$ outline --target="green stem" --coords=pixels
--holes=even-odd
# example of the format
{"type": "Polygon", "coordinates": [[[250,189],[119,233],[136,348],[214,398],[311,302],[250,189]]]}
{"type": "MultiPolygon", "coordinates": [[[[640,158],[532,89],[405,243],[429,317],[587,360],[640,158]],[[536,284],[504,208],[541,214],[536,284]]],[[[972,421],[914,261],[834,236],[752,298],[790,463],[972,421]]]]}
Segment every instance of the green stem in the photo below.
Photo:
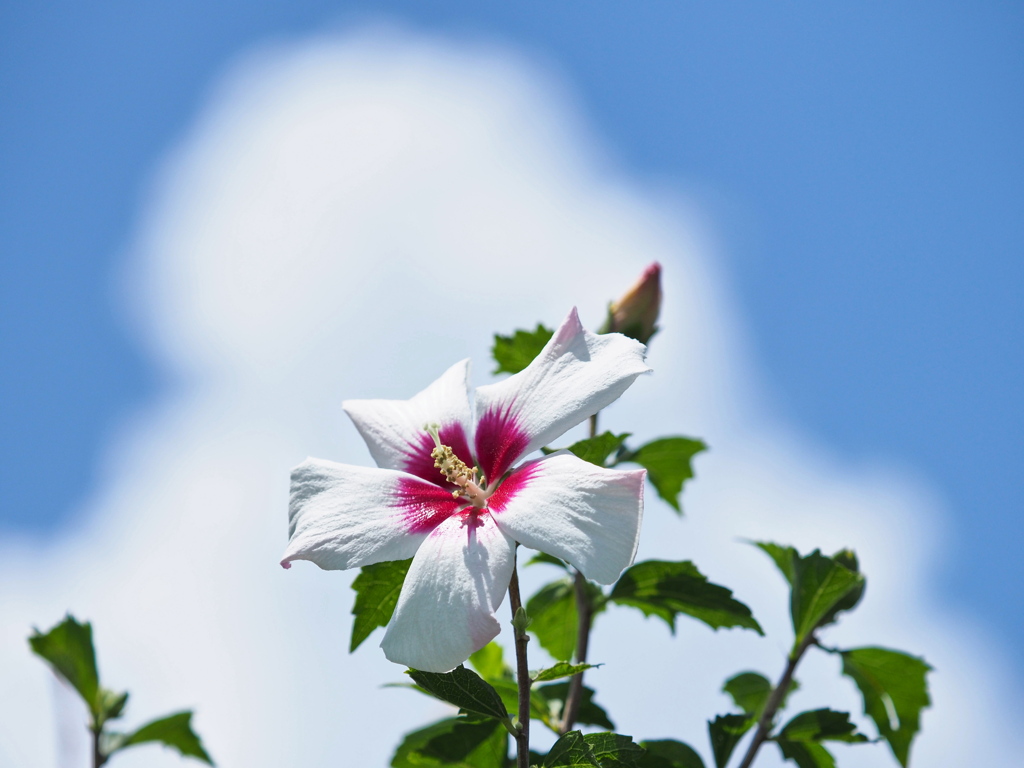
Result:
{"type": "MultiPolygon", "coordinates": [[[[525,631],[514,623],[518,694],[518,726],[516,738],[517,746],[517,768],[530,768],[529,759],[530,693],[532,681],[529,674],[527,658],[527,645],[529,638],[525,631]]],[[[514,567],[509,586],[510,604],[514,620],[522,607],[517,569],[514,567]]]]}

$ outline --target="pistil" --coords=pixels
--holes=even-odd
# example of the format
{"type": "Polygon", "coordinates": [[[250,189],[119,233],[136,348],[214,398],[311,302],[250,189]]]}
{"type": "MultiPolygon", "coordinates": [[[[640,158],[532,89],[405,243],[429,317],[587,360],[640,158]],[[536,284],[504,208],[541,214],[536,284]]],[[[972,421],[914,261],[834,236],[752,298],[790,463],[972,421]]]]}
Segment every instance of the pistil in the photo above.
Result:
{"type": "Polygon", "coordinates": [[[479,471],[477,467],[470,468],[467,464],[456,456],[452,448],[441,443],[439,436],[439,426],[435,424],[425,426],[435,443],[435,447],[431,452],[431,456],[434,460],[434,465],[445,476],[446,480],[459,488],[451,493],[454,498],[464,497],[477,507],[485,506],[488,494],[480,485],[479,471]]]}

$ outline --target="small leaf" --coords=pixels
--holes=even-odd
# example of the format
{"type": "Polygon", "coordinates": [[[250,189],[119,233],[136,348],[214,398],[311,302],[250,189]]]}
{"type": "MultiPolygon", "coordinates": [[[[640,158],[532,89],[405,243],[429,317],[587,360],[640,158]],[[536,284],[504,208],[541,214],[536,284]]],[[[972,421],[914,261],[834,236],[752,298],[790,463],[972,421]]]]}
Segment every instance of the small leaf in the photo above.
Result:
{"type": "Polygon", "coordinates": [[[756,546],[761,549],[770,556],[790,585],[792,585],[795,577],[795,562],[799,557],[797,550],[792,547],[777,544],[770,542],[751,542],[756,546]]]}
{"type": "Polygon", "coordinates": [[[526,561],[526,565],[543,564],[553,565],[567,571],[569,570],[569,566],[565,562],[558,558],[542,552],[538,552],[526,561]]]}
{"type": "Polygon", "coordinates": [[[560,661],[551,667],[536,672],[532,677],[534,682],[544,682],[572,676],[589,669],[594,668],[595,665],[587,664],[571,664],[564,661],[560,661]]]}
{"type": "Polygon", "coordinates": [[[191,725],[192,711],[185,711],[152,721],[126,737],[118,749],[122,749],[140,744],[156,742],[177,750],[182,756],[193,757],[212,766],[214,764],[202,745],[199,737],[193,730],[191,725]]]}
{"type": "Polygon", "coordinates": [[[465,711],[502,720],[508,719],[508,713],[500,696],[494,688],[475,673],[461,665],[448,673],[434,673],[411,669],[406,672],[421,687],[433,696],[456,706],[465,711]]]}
{"type": "Polygon", "coordinates": [[[639,768],[639,761],[643,754],[643,749],[632,741],[632,737],[610,732],[585,734],[584,739],[601,768],[639,768]]]}
{"type": "Polygon", "coordinates": [[[504,768],[508,747],[507,732],[494,720],[476,720],[459,717],[446,719],[406,735],[396,751],[390,764],[394,768],[436,768],[454,766],[461,768],[504,768]]]}
{"type": "MultiPolygon", "coordinates": [[[[614,725],[603,708],[593,702],[594,690],[583,685],[576,721],[582,725],[592,725],[614,731],[614,725]]],[[[532,690],[543,703],[543,709],[554,713],[554,719],[560,719],[568,691],[569,682],[561,682],[534,687],[532,690]]]]}
{"type": "Polygon", "coordinates": [[[354,619],[350,647],[350,654],[378,627],[387,625],[394,611],[407,572],[412,561],[408,560],[383,562],[363,567],[360,573],[351,584],[356,596],[352,612],[354,619]]]}
{"type": "Polygon", "coordinates": [[[694,456],[707,448],[705,443],[696,439],[681,437],[669,437],[655,440],[644,445],[634,451],[620,457],[620,461],[627,461],[639,464],[647,469],[649,478],[659,496],[681,514],[679,498],[685,481],[693,477],[692,460],[694,456]]]}
{"type": "Polygon", "coordinates": [[[493,373],[517,373],[524,369],[531,363],[544,347],[553,335],[553,331],[539,323],[534,331],[516,330],[512,336],[495,335],[491,354],[497,365],[493,373]]]}
{"type": "Polygon", "coordinates": [[[739,626],[751,629],[763,635],[761,628],[746,605],[732,598],[730,589],[712,583],[689,561],[676,562],[652,560],[636,564],[626,570],[611,592],[609,599],[618,604],[636,607],[648,615],[656,615],[666,621],[674,633],[677,613],[683,613],[701,621],[714,629],[739,626]]]}
{"type": "Polygon", "coordinates": [[[80,623],[69,613],[63,621],[44,634],[35,629],[29,640],[30,647],[35,654],[46,660],[56,674],[68,682],[79,694],[85,702],[95,722],[102,720],[101,703],[99,699],[99,682],[90,622],[80,623]]]}
{"type": "MultiPolygon", "coordinates": [[[[618,435],[607,431],[594,437],[581,440],[569,446],[568,450],[581,459],[602,467],[607,466],[609,457],[618,451],[631,433],[625,433],[618,435]]],[[[545,450],[545,453],[551,453],[555,451],[545,450]]]]}
{"type": "Polygon", "coordinates": [[[864,699],[864,713],[874,721],[882,737],[886,739],[900,764],[907,766],[911,745],[920,728],[920,711],[931,704],[925,675],[932,669],[923,659],[900,652],[880,647],[866,647],[844,651],[842,672],[855,682],[864,699]]]}
{"type": "Polygon", "coordinates": [[[835,760],[825,747],[816,742],[807,742],[789,741],[780,737],[777,742],[783,757],[794,762],[801,768],[835,768],[835,760]]]}
{"type": "Polygon", "coordinates": [[[724,768],[736,746],[743,736],[755,724],[756,720],[745,715],[729,714],[717,716],[714,721],[708,721],[709,736],[717,768],[724,768]]]}
{"type": "Polygon", "coordinates": [[[580,731],[570,731],[557,740],[545,758],[543,764],[544,768],[602,768],[580,731]]]}
{"type": "Polygon", "coordinates": [[[727,680],[723,687],[723,691],[731,696],[736,705],[745,713],[750,716],[759,717],[772,691],[772,683],[761,674],[754,672],[742,672],[727,680]]]}
{"type": "Polygon", "coordinates": [[[128,692],[116,692],[101,687],[98,694],[98,704],[101,715],[101,719],[104,723],[109,720],[116,719],[122,715],[128,700],[129,696],[128,692]]]}
{"type": "Polygon", "coordinates": [[[503,648],[496,642],[492,641],[479,650],[469,656],[469,660],[472,665],[484,679],[512,679],[512,669],[505,663],[503,648]]]}
{"type": "Polygon", "coordinates": [[[573,580],[569,578],[547,584],[527,601],[526,610],[531,619],[529,630],[537,639],[542,647],[556,660],[570,660],[574,655],[578,628],[578,618],[573,580]]]}
{"type": "Polygon", "coordinates": [[[794,559],[794,579],[791,594],[791,614],[795,635],[795,645],[799,645],[809,633],[822,626],[835,620],[836,615],[849,601],[850,595],[857,594],[856,600],[864,588],[864,576],[815,550],[812,554],[794,559]]]}
{"type": "Polygon", "coordinates": [[[639,768],[705,768],[704,762],[698,753],[685,743],[673,740],[657,740],[653,741],[643,741],[640,745],[646,750],[639,762],[639,768]]]}
{"type": "Polygon", "coordinates": [[[867,737],[857,732],[856,725],[849,721],[849,714],[825,708],[801,713],[792,718],[780,731],[779,737],[789,741],[840,741],[853,743],[867,741],[867,737]]]}

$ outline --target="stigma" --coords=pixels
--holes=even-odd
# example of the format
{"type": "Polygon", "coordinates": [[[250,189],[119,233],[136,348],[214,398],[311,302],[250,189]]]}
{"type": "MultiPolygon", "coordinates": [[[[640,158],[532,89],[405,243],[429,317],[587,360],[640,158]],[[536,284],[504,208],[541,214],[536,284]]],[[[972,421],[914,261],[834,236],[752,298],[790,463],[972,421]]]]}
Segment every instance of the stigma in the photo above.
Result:
{"type": "Polygon", "coordinates": [[[438,469],[448,482],[458,487],[451,493],[455,499],[464,498],[477,507],[485,507],[488,493],[481,487],[482,479],[477,467],[470,468],[467,464],[456,456],[452,448],[441,443],[439,436],[439,424],[429,424],[424,427],[436,445],[431,452],[431,456],[434,460],[434,467],[438,469]]]}

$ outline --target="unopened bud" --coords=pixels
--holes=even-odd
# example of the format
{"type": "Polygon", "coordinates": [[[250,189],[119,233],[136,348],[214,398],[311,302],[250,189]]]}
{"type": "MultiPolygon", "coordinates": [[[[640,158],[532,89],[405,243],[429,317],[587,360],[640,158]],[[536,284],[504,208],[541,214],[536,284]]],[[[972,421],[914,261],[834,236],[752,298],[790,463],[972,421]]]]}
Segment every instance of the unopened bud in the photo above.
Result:
{"type": "Polygon", "coordinates": [[[515,631],[515,635],[518,637],[525,635],[527,629],[532,622],[532,621],[522,606],[520,606],[515,613],[512,621],[512,625],[515,631]]]}
{"type": "Polygon", "coordinates": [[[662,295],[660,281],[661,268],[657,261],[646,268],[638,281],[617,301],[610,305],[607,319],[601,330],[602,333],[618,332],[646,344],[658,329],[656,324],[659,316],[662,295]]]}

